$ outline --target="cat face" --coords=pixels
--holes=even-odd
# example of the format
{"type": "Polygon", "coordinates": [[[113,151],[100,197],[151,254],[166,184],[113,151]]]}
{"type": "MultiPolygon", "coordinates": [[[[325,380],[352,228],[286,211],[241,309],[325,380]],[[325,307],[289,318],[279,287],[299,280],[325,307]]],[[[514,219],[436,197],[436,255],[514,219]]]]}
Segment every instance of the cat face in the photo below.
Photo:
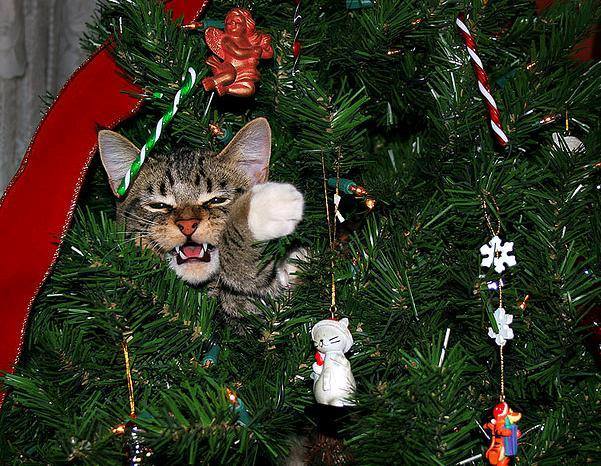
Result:
{"type": "Polygon", "coordinates": [[[349,322],[347,318],[344,318],[339,321],[328,319],[323,320],[319,322],[312,328],[311,333],[313,342],[317,350],[322,353],[326,353],[330,351],[338,351],[347,352],[353,344],[353,339],[348,327],[349,322]]]}
{"type": "MultiPolygon", "coordinates": [[[[207,152],[181,149],[173,153],[150,155],[124,199],[119,203],[117,211],[118,220],[125,224],[127,232],[138,240],[142,246],[150,249],[165,259],[178,276],[192,284],[198,284],[211,279],[219,270],[219,258],[220,238],[228,220],[232,204],[255,184],[267,181],[270,152],[270,130],[267,120],[261,118],[248,123],[221,153],[215,155],[207,152]]],[[[110,131],[100,131],[99,136],[99,147],[102,161],[108,175],[110,184],[114,192],[139,151],[134,145],[118,134],[110,131]]]]}

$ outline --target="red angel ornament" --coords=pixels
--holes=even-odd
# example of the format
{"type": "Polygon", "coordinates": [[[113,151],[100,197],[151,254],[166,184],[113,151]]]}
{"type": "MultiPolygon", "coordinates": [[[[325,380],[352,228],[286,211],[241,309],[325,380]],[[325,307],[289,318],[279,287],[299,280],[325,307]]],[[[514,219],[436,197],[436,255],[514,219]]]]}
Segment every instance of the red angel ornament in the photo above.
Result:
{"type": "Polygon", "coordinates": [[[492,437],[490,446],[486,453],[486,457],[491,465],[496,465],[505,466],[509,465],[510,457],[517,455],[518,441],[522,434],[517,427],[517,422],[521,419],[522,414],[512,410],[506,402],[501,402],[494,407],[493,412],[494,418],[488,423],[484,424],[484,428],[491,431],[492,437]]]}
{"type": "Polygon", "coordinates": [[[234,8],[226,14],[224,31],[213,27],[208,27],[205,32],[205,39],[209,48],[217,56],[211,56],[207,61],[213,72],[213,76],[203,79],[202,83],[206,91],[214,90],[221,96],[226,94],[245,97],[253,95],[255,91],[255,83],[259,81],[260,74],[257,68],[260,59],[268,59],[273,57],[273,50],[270,36],[256,31],[254,21],[250,12],[243,8],[234,8]]]}

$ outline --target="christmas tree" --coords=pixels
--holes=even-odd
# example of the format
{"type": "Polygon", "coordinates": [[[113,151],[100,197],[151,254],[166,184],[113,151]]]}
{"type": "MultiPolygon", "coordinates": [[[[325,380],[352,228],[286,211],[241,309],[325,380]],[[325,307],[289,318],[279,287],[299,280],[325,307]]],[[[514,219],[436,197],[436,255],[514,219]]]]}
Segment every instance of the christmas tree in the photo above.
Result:
{"type": "Polygon", "coordinates": [[[116,129],[140,147],[170,108],[191,67],[199,77],[156,142],[155,153],[190,146],[218,151],[249,120],[265,116],[272,126],[271,180],[293,183],[305,196],[305,217],[293,236],[264,245],[265,260],[279,256],[293,241],[310,251],[298,274],[299,284],[282,297],[257,303],[262,313],[245,316],[243,335],[217,319],[220,303],[205,288],[181,282],[162,260],[132,241],[115,221],[115,202],[98,159],[93,164],[57,263],[33,306],[18,367],[0,380],[7,396],[0,412],[0,462],[10,464],[119,464],[127,460],[144,464],[282,464],[300,442],[306,462],[317,464],[482,464],[489,444],[491,409],[502,400],[522,415],[519,457],[525,464],[579,464],[600,462],[598,343],[599,272],[601,235],[599,150],[600,144],[601,67],[598,61],[574,62],[573,49],[599,21],[601,9],[595,1],[565,1],[537,13],[531,1],[442,2],[438,1],[214,1],[193,26],[185,25],[157,0],[104,0],[83,41],[91,52],[112,36],[116,61],[145,93],[141,111],[116,129]],[[199,80],[210,75],[204,29],[218,26],[232,7],[248,8],[261,31],[271,35],[274,57],[260,62],[261,81],[252,97],[220,96],[204,90],[199,80]],[[356,381],[353,407],[334,408],[314,403],[311,375],[314,350],[309,329],[334,311],[336,319],[348,318],[355,343],[347,355],[356,381]]]}

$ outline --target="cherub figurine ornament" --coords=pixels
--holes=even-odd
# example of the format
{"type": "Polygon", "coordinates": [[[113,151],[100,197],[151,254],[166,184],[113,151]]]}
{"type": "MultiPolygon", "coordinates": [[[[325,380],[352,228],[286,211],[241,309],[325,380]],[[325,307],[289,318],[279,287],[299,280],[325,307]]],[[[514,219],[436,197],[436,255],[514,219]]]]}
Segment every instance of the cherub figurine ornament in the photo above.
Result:
{"type": "Polygon", "coordinates": [[[517,422],[521,419],[522,414],[511,410],[506,402],[501,402],[494,407],[493,412],[494,418],[488,423],[484,424],[484,428],[491,431],[492,437],[490,446],[486,453],[486,457],[491,465],[496,465],[505,466],[509,465],[510,457],[517,455],[518,440],[521,436],[521,432],[517,429],[517,422]]]}
{"type": "Polygon", "coordinates": [[[348,328],[349,322],[346,317],[339,321],[331,319],[326,319],[318,322],[311,330],[312,339],[317,351],[315,355],[316,362],[312,366],[313,371],[312,376],[314,383],[313,390],[317,403],[340,407],[354,405],[350,398],[356,387],[350,364],[344,354],[349,351],[353,343],[353,338],[348,328]]]}
{"type": "Polygon", "coordinates": [[[255,83],[259,81],[260,74],[257,68],[260,59],[268,59],[273,57],[273,50],[270,36],[256,31],[255,24],[250,12],[243,8],[234,8],[226,14],[224,31],[213,27],[206,28],[205,39],[209,48],[217,56],[212,56],[206,61],[213,71],[213,76],[203,79],[202,83],[206,91],[214,90],[221,96],[227,94],[235,96],[247,97],[253,95],[255,91],[255,83]]]}

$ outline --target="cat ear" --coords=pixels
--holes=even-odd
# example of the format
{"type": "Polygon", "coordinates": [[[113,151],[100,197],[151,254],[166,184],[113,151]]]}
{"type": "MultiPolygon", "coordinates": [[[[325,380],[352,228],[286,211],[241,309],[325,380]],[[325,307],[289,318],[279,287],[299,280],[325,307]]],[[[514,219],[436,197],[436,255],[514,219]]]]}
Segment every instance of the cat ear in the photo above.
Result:
{"type": "Polygon", "coordinates": [[[347,327],[348,329],[349,323],[349,322],[348,318],[342,318],[339,322],[343,327],[347,327]]]}
{"type": "Polygon", "coordinates": [[[237,161],[238,165],[246,172],[253,184],[265,183],[267,181],[269,172],[269,163],[271,152],[271,130],[268,121],[264,118],[257,118],[244,126],[218,156],[220,158],[231,158],[237,161]]]}
{"type": "Polygon", "coordinates": [[[138,148],[126,138],[115,132],[108,130],[101,130],[98,134],[98,144],[101,160],[109,179],[110,186],[114,194],[118,197],[117,190],[121,181],[140,152],[138,148]]]}

